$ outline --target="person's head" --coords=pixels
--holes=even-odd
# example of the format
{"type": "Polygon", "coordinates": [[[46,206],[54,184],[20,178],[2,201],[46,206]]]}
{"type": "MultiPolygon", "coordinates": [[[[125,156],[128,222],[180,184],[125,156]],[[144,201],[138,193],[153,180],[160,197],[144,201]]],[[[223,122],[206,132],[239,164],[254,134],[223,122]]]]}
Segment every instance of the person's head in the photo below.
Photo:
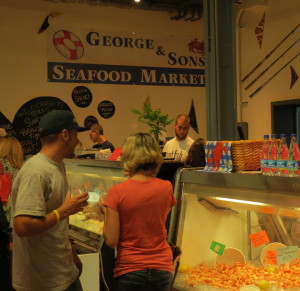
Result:
{"type": "Polygon", "coordinates": [[[185,166],[196,167],[204,167],[205,165],[205,147],[206,141],[202,138],[197,138],[191,146],[189,150],[188,155],[185,161],[185,166]]]}
{"type": "Polygon", "coordinates": [[[98,142],[99,138],[99,136],[103,136],[104,133],[103,128],[100,124],[95,124],[91,126],[89,133],[90,139],[94,142],[98,142]]]}
{"type": "Polygon", "coordinates": [[[72,112],[64,110],[52,110],[43,116],[40,121],[39,126],[39,130],[42,147],[49,146],[55,147],[56,151],[64,158],[70,158],[74,157],[74,150],[79,141],[76,133],[88,130],[87,128],[79,126],[72,112]]]}
{"type": "Polygon", "coordinates": [[[127,137],[123,145],[122,151],[123,153],[122,159],[124,172],[128,173],[129,176],[132,176],[137,173],[147,173],[151,175],[156,175],[159,170],[161,165],[163,161],[162,155],[158,144],[150,134],[146,133],[137,133],[127,137]]]}
{"type": "Polygon", "coordinates": [[[184,114],[179,114],[175,120],[175,126],[174,124],[176,139],[179,140],[183,140],[187,137],[190,126],[190,119],[188,115],[184,114]]]}
{"type": "Polygon", "coordinates": [[[19,141],[14,137],[4,137],[0,144],[0,158],[8,160],[10,164],[14,167],[19,168],[23,165],[23,160],[24,160],[22,147],[19,141]]]}

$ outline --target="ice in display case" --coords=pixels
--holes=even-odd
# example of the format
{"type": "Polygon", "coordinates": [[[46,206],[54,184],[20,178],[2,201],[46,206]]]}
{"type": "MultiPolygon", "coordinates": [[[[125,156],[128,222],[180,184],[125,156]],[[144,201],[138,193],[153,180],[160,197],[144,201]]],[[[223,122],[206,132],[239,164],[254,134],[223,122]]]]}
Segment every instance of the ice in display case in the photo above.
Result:
{"type": "Polygon", "coordinates": [[[200,171],[189,169],[182,169],[176,178],[175,191],[179,191],[177,208],[173,210],[169,232],[169,241],[172,241],[183,250],[173,286],[174,290],[193,290],[218,291],[222,290],[243,291],[253,291],[257,290],[266,291],[300,290],[300,258],[299,254],[300,240],[300,178],[262,176],[258,174],[230,173],[216,173],[200,171]]]}

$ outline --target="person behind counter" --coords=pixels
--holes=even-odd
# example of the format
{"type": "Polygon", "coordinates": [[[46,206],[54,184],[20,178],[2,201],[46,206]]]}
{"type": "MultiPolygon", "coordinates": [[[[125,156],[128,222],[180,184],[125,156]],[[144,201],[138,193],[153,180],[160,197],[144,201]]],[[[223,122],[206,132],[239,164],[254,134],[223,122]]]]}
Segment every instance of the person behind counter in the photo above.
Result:
{"type": "Polygon", "coordinates": [[[175,126],[174,124],[175,133],[175,137],[165,143],[163,150],[166,154],[167,159],[168,158],[173,158],[176,160],[184,162],[188,154],[189,149],[192,144],[194,141],[192,138],[188,136],[188,134],[190,127],[190,118],[185,114],[179,114],[175,120],[175,126]]]}
{"type": "Polygon", "coordinates": [[[149,133],[138,133],[127,137],[123,146],[123,168],[129,179],[112,187],[104,201],[105,211],[104,236],[106,245],[111,248],[117,247],[117,257],[113,276],[117,278],[117,290],[122,291],[133,290],[152,290],[161,291],[170,290],[173,274],[172,252],[166,240],[166,219],[170,210],[176,203],[173,193],[172,184],[168,181],[155,177],[163,161],[160,149],[157,143],[149,133]]]}
{"type": "Polygon", "coordinates": [[[39,125],[40,138],[42,146],[40,152],[26,161],[17,175],[12,187],[13,245],[13,286],[16,290],[45,291],[61,290],[74,291],[83,291],[79,278],[81,273],[82,265],[69,240],[69,231],[68,217],[80,211],[87,205],[88,191],[71,197],[68,186],[63,159],[74,157],[74,150],[78,142],[77,133],[88,129],[79,126],[71,112],[63,110],[53,110],[44,115],[41,119],[39,125]]]}
{"type": "Polygon", "coordinates": [[[205,162],[206,164],[205,157],[205,147],[206,141],[202,138],[197,138],[191,146],[188,153],[187,157],[184,163],[186,167],[205,167],[205,162]]]}
{"type": "Polygon", "coordinates": [[[91,126],[89,134],[91,140],[96,143],[93,147],[94,148],[102,150],[106,149],[110,149],[111,152],[113,152],[115,148],[114,147],[112,143],[108,141],[104,135],[103,136],[104,132],[103,127],[99,124],[95,124],[91,126]]]}

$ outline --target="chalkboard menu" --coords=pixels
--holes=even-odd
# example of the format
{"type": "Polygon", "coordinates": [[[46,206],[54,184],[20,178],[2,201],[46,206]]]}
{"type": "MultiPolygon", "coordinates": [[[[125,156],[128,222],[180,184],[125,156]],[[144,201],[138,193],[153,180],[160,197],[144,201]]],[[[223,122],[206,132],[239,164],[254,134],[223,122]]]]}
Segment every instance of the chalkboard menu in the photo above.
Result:
{"type": "Polygon", "coordinates": [[[71,111],[68,105],[58,98],[54,97],[44,96],[46,97],[39,97],[32,99],[23,105],[17,112],[14,118],[13,123],[13,127],[16,133],[15,137],[19,140],[22,146],[25,155],[31,155],[35,154],[40,150],[41,146],[39,138],[38,126],[41,117],[48,112],[56,109],[59,110],[66,110],[71,111]]]}

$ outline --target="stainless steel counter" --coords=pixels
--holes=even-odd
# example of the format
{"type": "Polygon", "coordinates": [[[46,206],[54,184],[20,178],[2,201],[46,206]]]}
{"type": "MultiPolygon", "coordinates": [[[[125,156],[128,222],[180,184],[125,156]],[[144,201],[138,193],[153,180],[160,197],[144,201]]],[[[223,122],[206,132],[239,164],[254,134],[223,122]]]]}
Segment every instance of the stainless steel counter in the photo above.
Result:
{"type": "Polygon", "coordinates": [[[122,162],[120,161],[99,160],[91,159],[77,159],[73,158],[75,159],[64,159],[64,164],[76,165],[81,166],[102,167],[109,168],[122,168],[122,162]]]}

